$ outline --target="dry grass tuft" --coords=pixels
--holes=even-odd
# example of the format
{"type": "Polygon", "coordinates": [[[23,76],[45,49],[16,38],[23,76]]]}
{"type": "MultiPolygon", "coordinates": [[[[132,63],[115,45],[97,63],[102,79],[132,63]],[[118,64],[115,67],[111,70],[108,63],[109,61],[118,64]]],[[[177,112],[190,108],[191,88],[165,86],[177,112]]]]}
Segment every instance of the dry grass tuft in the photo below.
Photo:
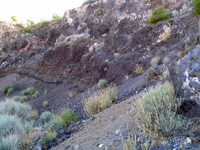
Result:
{"type": "Polygon", "coordinates": [[[104,110],[105,109],[114,102],[117,98],[117,88],[114,86],[110,86],[106,88],[98,91],[92,95],[83,102],[84,109],[85,111],[88,115],[88,116],[92,116],[104,110]]]}
{"type": "Polygon", "coordinates": [[[136,64],[135,71],[136,74],[139,75],[143,74],[144,72],[143,66],[138,64],[136,64]]]}

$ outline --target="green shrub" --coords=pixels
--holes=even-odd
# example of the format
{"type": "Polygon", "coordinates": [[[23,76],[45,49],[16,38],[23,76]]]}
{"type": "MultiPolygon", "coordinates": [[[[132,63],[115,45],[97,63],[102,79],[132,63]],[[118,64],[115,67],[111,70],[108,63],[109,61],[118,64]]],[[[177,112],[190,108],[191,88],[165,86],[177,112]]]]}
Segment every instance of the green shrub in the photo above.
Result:
{"type": "Polygon", "coordinates": [[[18,150],[18,146],[19,136],[17,135],[9,135],[9,136],[2,138],[0,141],[1,145],[0,143],[0,150],[18,150]]]}
{"type": "Polygon", "coordinates": [[[105,89],[103,89],[95,93],[88,98],[83,102],[84,109],[89,116],[92,116],[104,110],[105,109],[114,102],[117,98],[117,88],[115,87],[108,87],[105,89]]]}
{"type": "Polygon", "coordinates": [[[104,88],[108,85],[108,81],[104,79],[100,79],[98,83],[98,87],[100,88],[104,88]]]}
{"type": "Polygon", "coordinates": [[[35,89],[33,88],[27,88],[27,89],[23,91],[23,94],[27,96],[28,96],[31,95],[29,96],[34,95],[35,91],[35,89]]]}
{"type": "Polygon", "coordinates": [[[57,133],[54,131],[49,131],[47,135],[45,137],[45,141],[48,142],[52,142],[55,138],[56,140],[57,133]]]}
{"type": "Polygon", "coordinates": [[[17,16],[12,16],[11,19],[15,22],[17,22],[18,21],[16,17],[17,16]]]}
{"type": "Polygon", "coordinates": [[[29,98],[26,96],[15,96],[11,99],[17,102],[19,102],[23,103],[29,98]]]}
{"type": "Polygon", "coordinates": [[[40,124],[43,125],[46,123],[47,123],[53,119],[53,114],[51,112],[45,111],[45,113],[44,111],[40,117],[40,124]]]}
{"type": "Polygon", "coordinates": [[[60,117],[61,117],[63,124],[64,127],[68,127],[72,122],[77,122],[78,120],[77,114],[76,116],[73,111],[69,112],[71,111],[63,111],[60,117]]]}
{"type": "Polygon", "coordinates": [[[20,135],[23,133],[23,130],[24,132],[23,127],[21,121],[17,116],[1,115],[0,116],[0,139],[10,135],[15,135],[13,134],[20,135]]]}
{"type": "Polygon", "coordinates": [[[1,108],[0,106],[0,115],[5,115],[3,114],[11,115],[15,115],[25,120],[30,120],[32,115],[32,110],[30,106],[26,104],[22,104],[14,101],[12,100],[7,100],[0,103],[1,108]]]}
{"type": "Polygon", "coordinates": [[[194,10],[193,8],[194,13],[198,15],[199,13],[200,15],[200,0],[193,0],[192,2],[194,5],[194,10]]]}
{"type": "Polygon", "coordinates": [[[24,27],[19,29],[19,32],[21,33],[25,32],[23,33],[32,33],[33,32],[32,27],[27,26],[29,27],[24,27]]]}
{"type": "Polygon", "coordinates": [[[51,121],[45,126],[48,128],[54,128],[55,131],[59,131],[62,127],[63,124],[61,123],[63,122],[57,119],[56,119],[51,121]]]}
{"type": "Polygon", "coordinates": [[[27,23],[29,23],[29,25],[34,25],[35,23],[33,20],[27,19],[27,23]]]}
{"type": "Polygon", "coordinates": [[[36,24],[33,26],[31,26],[35,29],[33,30],[38,30],[44,27],[50,23],[50,22],[46,20],[42,20],[37,24],[36,24]]]}
{"type": "Polygon", "coordinates": [[[156,138],[161,137],[166,137],[175,134],[182,129],[186,128],[187,124],[188,121],[184,119],[180,116],[176,115],[177,108],[181,105],[181,99],[175,97],[175,91],[173,87],[169,82],[165,82],[165,83],[151,90],[143,95],[138,101],[138,105],[137,109],[138,113],[137,115],[140,120],[141,120],[139,124],[137,124],[140,129],[148,135],[149,135],[156,138]]]}
{"type": "Polygon", "coordinates": [[[60,19],[61,18],[58,14],[54,13],[52,16],[52,18],[54,21],[60,19]]]}
{"type": "Polygon", "coordinates": [[[159,6],[161,7],[157,7],[152,13],[152,15],[148,20],[149,23],[155,23],[160,21],[165,20],[169,18],[169,14],[166,9],[165,10],[163,6],[159,6]]]}
{"type": "Polygon", "coordinates": [[[48,101],[44,101],[43,104],[44,109],[45,108],[49,106],[49,105],[48,101]]]}
{"type": "Polygon", "coordinates": [[[14,87],[11,85],[7,85],[9,86],[5,86],[3,89],[4,94],[7,94],[8,90],[14,87]]]}
{"type": "Polygon", "coordinates": [[[36,90],[34,93],[34,97],[39,97],[39,93],[40,95],[39,91],[36,90]]]}

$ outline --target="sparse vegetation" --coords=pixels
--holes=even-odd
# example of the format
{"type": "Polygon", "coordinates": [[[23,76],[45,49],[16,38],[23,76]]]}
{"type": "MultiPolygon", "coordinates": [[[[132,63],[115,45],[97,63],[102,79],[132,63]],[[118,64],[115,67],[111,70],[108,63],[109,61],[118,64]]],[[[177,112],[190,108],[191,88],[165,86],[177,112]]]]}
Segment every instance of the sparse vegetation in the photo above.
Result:
{"type": "Polygon", "coordinates": [[[137,115],[140,121],[139,120],[138,127],[147,135],[156,138],[166,137],[172,135],[173,135],[186,128],[188,124],[188,121],[184,119],[180,116],[175,114],[178,108],[181,104],[181,99],[175,97],[175,91],[173,87],[169,82],[165,82],[165,83],[151,90],[143,95],[138,101],[138,105],[137,109],[138,113],[137,115]]]}
{"type": "Polygon", "coordinates": [[[36,99],[39,95],[40,94],[39,91],[36,90],[34,93],[34,97],[36,97],[36,99]]]}
{"type": "Polygon", "coordinates": [[[27,88],[27,89],[23,91],[24,96],[25,95],[29,95],[27,96],[32,95],[35,93],[35,89],[33,88],[27,88]]]}
{"type": "Polygon", "coordinates": [[[45,111],[45,113],[44,111],[40,117],[40,124],[43,125],[46,123],[50,122],[53,118],[53,114],[51,112],[47,111],[45,111]]]}
{"type": "Polygon", "coordinates": [[[23,103],[29,98],[26,96],[15,96],[11,99],[17,102],[23,103]]]}
{"type": "Polygon", "coordinates": [[[158,63],[160,59],[160,57],[158,56],[156,56],[152,58],[150,62],[151,66],[158,64],[158,63]]]}
{"type": "Polygon", "coordinates": [[[52,16],[52,20],[55,21],[61,18],[58,14],[54,13],[52,16]]]}
{"type": "Polygon", "coordinates": [[[11,19],[15,22],[17,22],[18,21],[16,16],[12,16],[11,19]]]}
{"type": "Polygon", "coordinates": [[[169,57],[165,57],[163,60],[163,64],[168,64],[170,62],[170,58],[169,57]]]}
{"type": "Polygon", "coordinates": [[[7,100],[0,103],[1,108],[0,106],[0,115],[15,115],[25,120],[30,120],[32,115],[32,110],[30,106],[26,104],[22,104],[14,101],[12,100],[7,100]]]}
{"type": "Polygon", "coordinates": [[[108,83],[108,81],[104,79],[100,79],[98,83],[98,88],[103,88],[107,87],[108,83]]]}
{"type": "Polygon", "coordinates": [[[29,23],[29,25],[34,25],[35,23],[33,20],[27,19],[27,23],[29,23]]]}
{"type": "Polygon", "coordinates": [[[5,115],[1,115],[0,120],[0,139],[9,135],[20,135],[24,132],[22,124],[20,119],[16,116],[5,115]]]}
{"type": "Polygon", "coordinates": [[[100,8],[99,8],[95,10],[94,14],[97,15],[103,15],[104,11],[100,8]]]}
{"type": "Polygon", "coordinates": [[[66,111],[64,110],[61,115],[60,118],[62,119],[63,125],[64,127],[68,127],[72,122],[77,122],[78,120],[78,116],[75,115],[73,111],[67,111],[69,110],[66,111]]]}
{"type": "Polygon", "coordinates": [[[46,125],[48,129],[49,128],[53,128],[55,131],[59,131],[63,126],[62,120],[61,120],[57,118],[58,119],[54,119],[51,121],[46,125]]]}
{"type": "Polygon", "coordinates": [[[45,138],[47,142],[51,142],[52,141],[56,138],[57,134],[55,131],[48,131],[48,133],[45,137],[45,138]]]}
{"type": "Polygon", "coordinates": [[[0,141],[1,145],[0,143],[0,150],[18,150],[18,143],[19,139],[18,135],[10,135],[6,137],[3,137],[0,141]]]}
{"type": "Polygon", "coordinates": [[[84,109],[89,116],[92,116],[102,111],[112,104],[117,98],[117,88],[113,86],[110,86],[97,92],[87,98],[83,104],[84,105],[84,109]]]}
{"type": "Polygon", "coordinates": [[[194,6],[194,10],[193,8],[194,13],[198,15],[199,13],[200,15],[200,0],[193,0],[192,2],[194,6]]]}
{"type": "Polygon", "coordinates": [[[13,86],[11,85],[7,85],[9,86],[5,86],[3,89],[4,94],[7,94],[9,89],[13,88],[13,86]]]}
{"type": "Polygon", "coordinates": [[[38,30],[44,27],[50,23],[49,21],[45,20],[41,20],[39,23],[35,24],[33,24],[35,23],[30,20],[27,20],[27,21],[29,24],[29,26],[20,28],[19,31],[21,33],[33,33],[33,32],[38,30]],[[31,22],[28,22],[29,21],[31,22]]]}
{"type": "Polygon", "coordinates": [[[148,20],[149,23],[156,23],[160,21],[165,20],[169,18],[169,14],[166,9],[165,10],[163,6],[161,6],[157,8],[152,12],[152,15],[148,20]]]}
{"type": "Polygon", "coordinates": [[[143,69],[142,65],[136,64],[135,71],[136,74],[139,75],[143,74],[144,73],[144,69],[143,69]]]}
{"type": "Polygon", "coordinates": [[[38,116],[38,112],[35,110],[33,110],[32,113],[32,118],[36,118],[38,116]]]}
{"type": "Polygon", "coordinates": [[[49,106],[49,105],[48,101],[44,101],[42,106],[45,108],[49,106]]]}

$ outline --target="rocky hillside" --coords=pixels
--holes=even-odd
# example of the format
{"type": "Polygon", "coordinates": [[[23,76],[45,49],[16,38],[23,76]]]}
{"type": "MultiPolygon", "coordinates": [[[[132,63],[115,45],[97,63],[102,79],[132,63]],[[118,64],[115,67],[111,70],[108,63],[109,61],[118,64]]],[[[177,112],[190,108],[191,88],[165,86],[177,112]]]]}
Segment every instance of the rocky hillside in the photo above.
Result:
{"type": "MultiPolygon", "coordinates": [[[[193,13],[193,5],[190,1],[176,0],[97,0],[95,1],[89,1],[82,6],[72,10],[66,11],[62,18],[30,28],[29,32],[21,25],[13,25],[1,22],[0,27],[0,93],[1,101],[16,96],[22,96],[25,89],[32,87],[38,91],[38,95],[34,97],[29,97],[27,103],[40,114],[45,111],[50,111],[56,114],[64,108],[72,110],[79,118],[79,122],[73,126],[79,129],[57,133],[62,137],[57,136],[56,140],[50,143],[47,149],[67,149],[76,145],[81,149],[103,149],[107,146],[108,149],[115,149],[109,144],[116,140],[115,147],[122,150],[122,145],[119,141],[118,131],[124,131],[126,122],[122,122],[120,115],[124,116],[131,108],[136,98],[137,94],[142,93],[158,83],[160,84],[167,80],[172,83],[176,91],[177,95],[182,101],[177,113],[193,119],[200,116],[200,111],[199,107],[200,103],[200,38],[200,16],[193,13]],[[105,79],[109,83],[115,84],[117,88],[118,92],[117,98],[113,105],[96,116],[89,118],[83,107],[84,100],[95,92],[99,90],[98,83],[100,79],[105,79]],[[154,24],[148,23],[148,19],[152,14],[153,10],[159,6],[164,6],[169,14],[169,18],[154,24]],[[13,89],[5,93],[3,90],[7,85],[12,85],[13,89]],[[47,101],[48,107],[42,105],[47,101]]],[[[37,140],[31,144],[35,150],[40,148],[37,140]]],[[[183,142],[188,136],[184,134],[179,143],[183,142]]],[[[199,134],[193,132],[193,137],[198,138],[199,134]]],[[[198,149],[196,144],[192,141],[193,146],[198,149]]],[[[132,121],[131,128],[135,125],[132,121]]],[[[133,133],[138,129],[133,129],[133,133]]]]}

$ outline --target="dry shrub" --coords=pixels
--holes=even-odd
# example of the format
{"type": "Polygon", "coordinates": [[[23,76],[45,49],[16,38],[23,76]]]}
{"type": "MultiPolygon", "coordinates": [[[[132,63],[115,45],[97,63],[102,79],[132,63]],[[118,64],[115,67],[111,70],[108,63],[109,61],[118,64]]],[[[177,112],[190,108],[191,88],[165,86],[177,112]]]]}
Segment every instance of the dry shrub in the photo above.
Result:
{"type": "Polygon", "coordinates": [[[142,65],[136,64],[135,71],[136,74],[139,75],[143,74],[144,73],[144,69],[143,69],[142,65]]]}
{"type": "Polygon", "coordinates": [[[112,104],[117,98],[117,88],[114,86],[110,86],[106,88],[98,91],[92,95],[87,98],[83,103],[85,112],[89,115],[87,116],[92,116],[102,111],[112,104]]]}

